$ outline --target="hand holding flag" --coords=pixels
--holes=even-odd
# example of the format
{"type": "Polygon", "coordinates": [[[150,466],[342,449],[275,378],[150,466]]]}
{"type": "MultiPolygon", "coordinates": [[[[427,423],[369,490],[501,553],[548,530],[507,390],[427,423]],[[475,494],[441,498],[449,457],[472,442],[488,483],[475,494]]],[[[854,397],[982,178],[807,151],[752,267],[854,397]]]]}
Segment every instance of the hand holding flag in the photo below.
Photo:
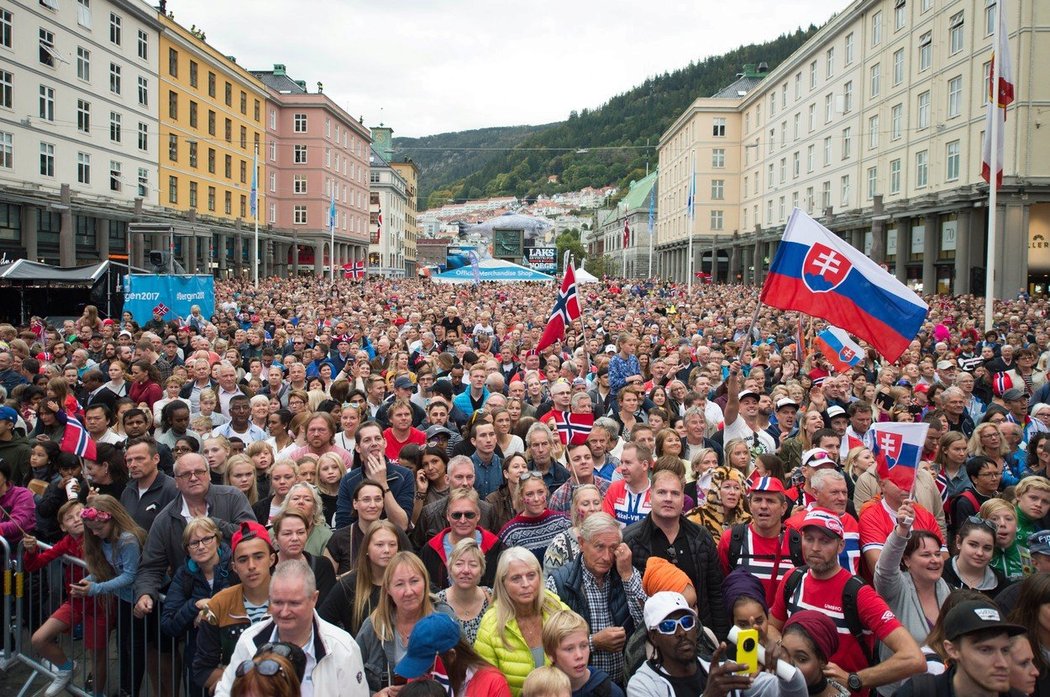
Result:
{"type": "Polygon", "coordinates": [[[929,425],[925,423],[907,423],[885,422],[873,424],[874,447],[873,452],[876,458],[876,467],[880,479],[888,479],[904,491],[912,492],[929,425]]]}

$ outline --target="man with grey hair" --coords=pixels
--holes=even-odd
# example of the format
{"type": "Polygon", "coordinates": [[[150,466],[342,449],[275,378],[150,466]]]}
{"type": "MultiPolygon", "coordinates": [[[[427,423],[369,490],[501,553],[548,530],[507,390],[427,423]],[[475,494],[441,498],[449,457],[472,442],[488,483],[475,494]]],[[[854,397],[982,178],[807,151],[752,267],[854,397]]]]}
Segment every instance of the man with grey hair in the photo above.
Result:
{"type": "Polygon", "coordinates": [[[975,428],[975,424],[967,409],[967,398],[965,392],[957,386],[950,386],[941,393],[942,408],[948,422],[949,431],[957,431],[963,433],[968,439],[972,434],[975,428]]]}
{"type": "Polygon", "coordinates": [[[618,457],[612,454],[611,450],[617,444],[619,436],[619,426],[616,421],[608,417],[602,417],[595,420],[590,434],[586,440],[591,452],[594,470],[596,475],[610,482],[622,478],[618,471],[620,461],[618,457]]]}
{"type": "Polygon", "coordinates": [[[547,588],[557,593],[564,602],[588,622],[592,647],[590,666],[606,671],[617,684],[624,684],[624,648],[626,640],[643,621],[643,608],[647,597],[642,587],[641,574],[632,564],[632,551],[623,541],[619,522],[607,513],[594,513],[586,518],[580,526],[580,554],[570,563],[559,567],[546,581],[547,588]]]}
{"type": "Polygon", "coordinates": [[[192,415],[200,412],[200,392],[206,389],[218,389],[217,383],[212,381],[210,373],[211,366],[207,358],[198,358],[187,362],[187,366],[191,371],[193,379],[182,387],[179,393],[180,398],[189,400],[192,415]]]}
{"type": "Polygon", "coordinates": [[[553,458],[553,450],[555,437],[549,427],[544,422],[536,422],[530,426],[526,434],[525,444],[527,449],[528,458],[527,462],[529,470],[540,473],[550,493],[555,491],[571,477],[568,470],[553,458]]]}
{"type": "Polygon", "coordinates": [[[224,360],[220,365],[218,375],[218,385],[217,394],[219,402],[219,409],[222,414],[228,417],[230,416],[230,401],[235,396],[244,394],[237,383],[237,369],[230,363],[224,360]]]}
{"type": "Polygon", "coordinates": [[[318,594],[314,575],[308,563],[302,560],[289,560],[277,564],[271,579],[269,595],[269,612],[271,620],[257,623],[244,630],[238,639],[229,663],[215,689],[215,697],[226,697],[230,694],[235,678],[256,667],[253,658],[266,643],[283,642],[300,646],[306,654],[306,665],[299,693],[305,697],[368,697],[369,689],[365,677],[361,651],[357,643],[349,633],[321,619],[315,609],[318,594]]]}
{"type": "MultiPolygon", "coordinates": [[[[419,549],[447,526],[446,513],[448,505],[448,498],[446,494],[437,500],[425,505],[421,511],[418,521],[411,533],[413,541],[419,549]]],[[[470,457],[458,454],[450,459],[447,466],[447,475],[450,487],[449,491],[456,489],[475,489],[476,475],[474,464],[470,457]]],[[[479,526],[491,532],[498,532],[494,529],[495,514],[492,504],[484,499],[479,499],[480,517],[479,526]]]]}
{"type": "Polygon", "coordinates": [[[835,468],[819,468],[810,476],[809,486],[815,497],[815,501],[807,506],[799,509],[786,521],[786,526],[801,532],[806,515],[814,508],[822,508],[833,512],[841,521],[844,532],[844,546],[839,559],[840,565],[855,575],[860,573],[861,550],[860,545],[859,523],[855,515],[851,514],[848,509],[853,505],[849,498],[848,490],[844,475],[835,468]]]}

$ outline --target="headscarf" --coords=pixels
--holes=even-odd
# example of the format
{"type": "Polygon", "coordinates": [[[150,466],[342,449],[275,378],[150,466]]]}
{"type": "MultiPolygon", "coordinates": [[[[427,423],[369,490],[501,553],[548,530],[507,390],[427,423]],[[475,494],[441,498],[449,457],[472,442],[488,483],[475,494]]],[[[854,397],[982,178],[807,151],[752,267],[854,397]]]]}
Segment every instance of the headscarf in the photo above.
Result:
{"type": "Polygon", "coordinates": [[[733,608],[739,599],[744,598],[751,599],[758,603],[768,615],[768,608],[765,590],[758,578],[743,568],[737,568],[724,578],[722,588],[723,595],[728,615],[732,616],[733,608]]]}
{"type": "Polygon", "coordinates": [[[642,578],[642,584],[646,595],[651,596],[660,591],[671,591],[683,594],[685,587],[694,585],[687,574],[667,560],[656,556],[650,556],[647,561],[644,574],[642,578]]]}
{"type": "Polygon", "coordinates": [[[734,524],[750,522],[751,517],[746,508],[746,478],[741,472],[731,467],[725,465],[712,469],[711,483],[708,489],[704,504],[694,509],[688,518],[708,528],[717,543],[724,531],[734,524]],[[737,481],[741,488],[741,495],[732,515],[727,518],[720,497],[720,485],[727,480],[737,481]]]}
{"type": "Polygon", "coordinates": [[[798,625],[812,641],[817,650],[822,654],[825,660],[830,661],[831,657],[839,650],[839,636],[834,622],[827,616],[815,610],[804,610],[792,614],[784,625],[782,633],[786,633],[791,626],[798,625]]]}

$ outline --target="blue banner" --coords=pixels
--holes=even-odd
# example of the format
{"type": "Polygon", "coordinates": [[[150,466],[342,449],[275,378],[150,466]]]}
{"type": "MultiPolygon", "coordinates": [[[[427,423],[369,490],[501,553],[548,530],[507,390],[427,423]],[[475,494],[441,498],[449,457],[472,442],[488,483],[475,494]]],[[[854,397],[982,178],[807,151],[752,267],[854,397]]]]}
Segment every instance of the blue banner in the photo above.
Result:
{"type": "Polygon", "coordinates": [[[184,319],[190,315],[191,306],[199,305],[202,317],[209,318],[214,314],[215,299],[214,288],[214,278],[209,275],[135,275],[125,277],[124,310],[132,313],[134,319],[141,325],[151,320],[155,311],[163,311],[163,321],[184,319]]]}

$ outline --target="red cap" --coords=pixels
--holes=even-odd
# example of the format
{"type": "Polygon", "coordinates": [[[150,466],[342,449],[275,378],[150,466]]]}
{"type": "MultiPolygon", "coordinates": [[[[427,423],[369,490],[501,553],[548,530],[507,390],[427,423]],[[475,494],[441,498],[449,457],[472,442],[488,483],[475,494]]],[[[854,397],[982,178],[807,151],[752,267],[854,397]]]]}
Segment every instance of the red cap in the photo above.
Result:
{"type": "Polygon", "coordinates": [[[783,483],[779,478],[766,476],[758,478],[751,488],[750,493],[762,492],[779,493],[785,493],[785,488],[783,483]]]}
{"type": "Polygon", "coordinates": [[[801,528],[814,527],[819,528],[830,534],[844,539],[844,529],[840,518],[833,512],[824,508],[814,507],[806,515],[802,522],[801,528]]]}
{"type": "Polygon", "coordinates": [[[269,547],[273,549],[270,537],[265,527],[257,522],[251,521],[246,521],[241,523],[240,529],[232,535],[231,544],[232,551],[235,552],[238,545],[242,540],[261,539],[266,542],[269,547]]]}
{"type": "Polygon", "coordinates": [[[929,389],[929,385],[925,383],[920,383],[915,386],[912,391],[916,392],[927,393],[929,389]]]}

